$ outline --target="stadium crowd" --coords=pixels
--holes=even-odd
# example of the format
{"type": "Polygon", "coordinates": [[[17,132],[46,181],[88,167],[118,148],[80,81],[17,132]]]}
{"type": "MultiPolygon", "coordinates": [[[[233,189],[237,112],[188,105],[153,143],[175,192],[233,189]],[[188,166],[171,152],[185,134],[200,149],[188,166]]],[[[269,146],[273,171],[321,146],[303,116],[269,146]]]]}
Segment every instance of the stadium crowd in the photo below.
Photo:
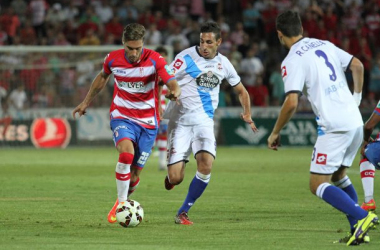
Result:
{"type": "MultiPolygon", "coordinates": [[[[0,46],[17,45],[61,46],[80,45],[120,45],[124,25],[135,21],[146,26],[145,46],[172,45],[175,54],[187,47],[199,44],[199,27],[203,21],[215,20],[221,26],[223,42],[218,51],[230,59],[239,74],[252,99],[252,106],[279,106],[283,101],[284,95],[280,64],[287,52],[279,44],[275,24],[276,16],[285,10],[290,9],[298,11],[303,19],[304,36],[328,40],[357,57],[363,62],[365,69],[364,98],[360,108],[372,110],[380,96],[380,27],[379,0],[243,0],[146,0],[142,1],[124,0],[13,0],[0,2],[0,46]]],[[[92,65],[81,63],[72,64],[72,58],[64,52],[51,55],[32,53],[15,56],[10,53],[0,53],[0,99],[3,105],[8,104],[17,109],[40,107],[53,107],[72,106],[82,98],[102,62],[97,62],[92,65]]],[[[220,106],[234,106],[240,104],[228,85],[224,83],[220,96],[220,106]]],[[[110,91],[106,93],[93,104],[99,106],[108,106],[112,95],[112,85],[110,91]]],[[[307,100],[301,100],[299,109],[307,111],[309,108],[307,100]]],[[[348,72],[348,81],[352,86],[352,80],[348,72]]]]}

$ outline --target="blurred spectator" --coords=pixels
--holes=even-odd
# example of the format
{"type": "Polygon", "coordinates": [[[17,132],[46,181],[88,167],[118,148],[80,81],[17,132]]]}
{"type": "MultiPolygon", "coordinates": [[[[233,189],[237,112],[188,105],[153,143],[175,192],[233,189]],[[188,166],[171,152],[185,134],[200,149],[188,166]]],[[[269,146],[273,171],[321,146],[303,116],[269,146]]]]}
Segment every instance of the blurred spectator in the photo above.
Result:
{"type": "Polygon", "coordinates": [[[204,4],[205,10],[209,12],[210,14],[210,18],[214,20],[216,20],[219,15],[221,14],[222,4],[220,0],[204,0],[204,4]]]}
{"type": "Polygon", "coordinates": [[[272,91],[271,92],[271,105],[277,106],[282,105],[284,98],[285,94],[284,93],[284,84],[281,73],[281,64],[277,62],[276,66],[270,75],[269,82],[272,91]]]}
{"type": "Polygon", "coordinates": [[[79,45],[100,45],[100,40],[98,36],[95,33],[93,29],[88,29],[86,33],[86,36],[79,40],[79,45]]]}
{"type": "Polygon", "coordinates": [[[51,27],[55,28],[55,29],[62,24],[63,20],[64,22],[66,18],[64,11],[63,13],[61,4],[57,3],[55,3],[47,12],[46,18],[45,20],[48,26],[51,27]]]}
{"type": "Polygon", "coordinates": [[[199,38],[200,40],[199,33],[199,24],[198,22],[191,19],[188,19],[186,23],[186,27],[182,30],[182,33],[186,36],[189,41],[189,46],[192,46],[199,45],[199,38]]]}
{"type": "Polygon", "coordinates": [[[248,38],[248,42],[249,40],[249,35],[244,31],[244,27],[242,22],[237,22],[234,29],[231,34],[230,37],[232,42],[238,46],[242,45],[244,41],[244,38],[248,38]]]}
{"type": "Polygon", "coordinates": [[[189,11],[191,19],[194,21],[198,21],[201,16],[203,16],[205,11],[204,8],[203,0],[191,0],[190,3],[190,11],[189,11]]]}
{"type": "Polygon", "coordinates": [[[269,92],[267,86],[263,84],[263,78],[260,76],[259,75],[256,79],[256,81],[255,85],[248,89],[247,90],[251,98],[251,102],[253,106],[260,107],[267,107],[269,104],[269,92]]]}
{"type": "Polygon", "coordinates": [[[61,105],[65,106],[72,105],[75,91],[75,85],[77,77],[77,73],[74,67],[69,67],[71,68],[65,68],[60,74],[60,82],[59,80],[60,85],[59,89],[59,93],[61,104],[61,105]]]}
{"type": "Polygon", "coordinates": [[[86,12],[87,13],[83,15],[81,19],[81,23],[78,28],[77,31],[79,38],[80,39],[86,36],[88,30],[92,30],[95,32],[99,32],[100,30],[100,28],[98,24],[100,22],[94,16],[93,11],[92,13],[92,8],[87,8],[86,12]]]}
{"type": "Polygon", "coordinates": [[[114,15],[112,7],[108,4],[106,0],[102,0],[96,5],[95,10],[95,12],[100,19],[100,21],[104,24],[108,23],[113,17],[114,15]]]}
{"type": "Polygon", "coordinates": [[[160,31],[156,29],[158,28],[157,27],[155,23],[151,23],[148,27],[148,30],[146,31],[145,40],[145,44],[148,45],[160,45],[162,42],[162,35],[160,31]]]}
{"type": "Polygon", "coordinates": [[[8,43],[8,36],[7,34],[2,27],[2,25],[0,22],[0,46],[3,45],[7,45],[8,43]]]}
{"type": "Polygon", "coordinates": [[[174,32],[168,35],[165,41],[165,43],[166,45],[177,46],[177,48],[178,52],[185,49],[185,48],[189,47],[189,42],[187,38],[181,32],[181,26],[180,28],[179,26],[174,28],[174,32]]]}
{"type": "Polygon", "coordinates": [[[256,46],[250,46],[252,47],[248,50],[247,57],[242,60],[240,70],[241,70],[240,74],[242,78],[242,82],[247,89],[248,92],[250,88],[252,88],[256,83],[257,77],[261,75],[263,72],[264,68],[262,63],[260,59],[256,57],[256,55],[258,51],[256,46]]]}
{"type": "Polygon", "coordinates": [[[375,59],[371,68],[370,74],[369,87],[369,92],[373,92],[378,99],[380,98],[380,54],[377,54],[375,59]]]}
{"type": "Polygon", "coordinates": [[[46,32],[45,21],[46,13],[49,7],[48,3],[44,0],[31,0],[28,8],[31,15],[32,22],[32,26],[34,27],[37,37],[40,38],[46,36],[46,32]]]}
{"type": "Polygon", "coordinates": [[[42,85],[39,89],[39,90],[35,92],[32,98],[32,107],[35,108],[44,108],[51,107],[52,105],[52,97],[48,92],[47,87],[46,85],[42,85]]]}
{"type": "Polygon", "coordinates": [[[122,6],[118,7],[118,10],[117,15],[120,19],[120,20],[124,26],[125,25],[129,23],[134,22],[138,19],[138,12],[137,8],[133,5],[133,1],[131,0],[124,0],[122,6]]]}
{"type": "Polygon", "coordinates": [[[77,6],[75,4],[75,0],[71,0],[69,4],[70,5],[64,5],[62,12],[63,12],[64,16],[66,21],[69,20],[73,21],[75,18],[79,16],[79,10],[77,6]]]}
{"type": "Polygon", "coordinates": [[[190,0],[170,0],[169,12],[172,17],[177,20],[183,25],[188,17],[189,10],[188,9],[190,4],[190,0]]]}
{"type": "Polygon", "coordinates": [[[154,12],[154,22],[156,23],[157,27],[157,29],[161,31],[166,29],[167,27],[167,21],[163,16],[163,12],[158,10],[154,12]]]}
{"type": "Polygon", "coordinates": [[[119,19],[117,16],[113,16],[113,17],[110,22],[108,22],[105,26],[105,37],[106,41],[111,34],[113,35],[114,43],[115,44],[121,44],[122,36],[124,27],[122,25],[119,21],[119,19]]]}
{"type": "Polygon", "coordinates": [[[27,96],[25,90],[24,91],[24,86],[23,84],[19,84],[17,88],[12,91],[9,96],[8,100],[10,107],[15,109],[19,111],[24,109],[26,105],[27,100],[27,96]]]}
{"type": "Polygon", "coordinates": [[[28,7],[27,3],[23,0],[13,0],[10,5],[10,7],[12,7],[15,13],[19,18],[21,23],[24,23],[26,20],[28,7]]]}
{"type": "Polygon", "coordinates": [[[6,101],[7,94],[7,90],[3,87],[0,85],[0,111],[2,111],[2,105],[4,102],[5,99],[6,101]]]}
{"type": "Polygon", "coordinates": [[[227,32],[223,32],[221,37],[223,42],[221,44],[218,48],[218,51],[222,54],[226,56],[230,53],[232,45],[232,43],[229,38],[229,33],[227,32]]]}
{"type": "MultiPolygon", "coordinates": [[[[242,54],[243,58],[246,58],[247,54],[248,51],[251,46],[251,43],[250,38],[248,34],[244,33],[243,36],[243,43],[239,45],[237,43],[238,47],[238,51],[242,54]]],[[[233,43],[234,42],[236,41],[232,39],[233,43]]]]}
{"type": "Polygon", "coordinates": [[[217,20],[217,22],[220,28],[222,33],[226,32],[229,33],[230,31],[230,26],[225,22],[225,18],[223,16],[219,16],[217,20]]]}
{"type": "Polygon", "coordinates": [[[146,27],[147,27],[151,24],[155,22],[155,18],[152,12],[150,7],[147,7],[147,8],[144,12],[139,15],[138,22],[146,27]]]}
{"type": "Polygon", "coordinates": [[[337,27],[338,18],[336,14],[334,12],[334,8],[333,4],[329,4],[325,13],[323,16],[323,20],[325,25],[328,25],[329,29],[330,30],[335,31],[337,27]]]}
{"type": "Polygon", "coordinates": [[[5,13],[4,14],[0,16],[0,23],[3,29],[7,34],[8,40],[8,44],[13,44],[14,37],[15,37],[19,28],[21,24],[19,19],[17,15],[14,12],[13,8],[12,7],[8,7],[10,8],[7,8],[5,13]]]}
{"type": "Polygon", "coordinates": [[[36,45],[37,43],[37,37],[35,31],[35,30],[31,25],[31,23],[28,19],[23,25],[20,30],[20,42],[24,45],[36,45]]]}
{"type": "Polygon", "coordinates": [[[53,45],[58,46],[65,46],[70,45],[70,43],[66,38],[64,33],[63,32],[59,32],[54,40],[53,45]]]}
{"type": "Polygon", "coordinates": [[[247,5],[246,9],[243,12],[243,22],[244,30],[249,34],[255,37],[257,36],[258,32],[258,21],[261,17],[261,15],[259,11],[252,6],[254,5],[250,2],[248,2],[247,5]]]}
{"type": "Polygon", "coordinates": [[[237,72],[240,72],[240,66],[242,58],[242,54],[237,50],[237,46],[234,44],[232,44],[230,52],[228,56],[228,60],[229,59],[231,63],[234,67],[237,72]]]}

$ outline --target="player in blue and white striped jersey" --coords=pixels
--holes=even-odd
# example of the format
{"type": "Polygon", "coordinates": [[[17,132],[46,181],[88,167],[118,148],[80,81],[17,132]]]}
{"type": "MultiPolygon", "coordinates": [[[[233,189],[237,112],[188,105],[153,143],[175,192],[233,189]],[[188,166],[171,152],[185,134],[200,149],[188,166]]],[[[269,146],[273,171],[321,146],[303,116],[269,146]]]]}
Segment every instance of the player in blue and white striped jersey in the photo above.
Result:
{"type": "Polygon", "coordinates": [[[240,80],[235,69],[227,58],[220,54],[217,50],[222,41],[220,28],[215,22],[208,22],[201,25],[200,45],[189,48],[179,53],[170,66],[174,73],[181,88],[182,94],[178,105],[174,102],[169,103],[163,118],[169,119],[168,130],[168,175],[165,180],[165,187],[169,190],[181,183],[184,177],[185,164],[189,161],[189,157],[192,151],[197,163],[197,172],[191,184],[186,198],[175,218],[176,224],[193,224],[188,218],[187,213],[194,203],[201,195],[207,186],[210,179],[212,165],[216,155],[216,142],[214,134],[214,112],[218,105],[220,85],[224,78],[231,85],[239,97],[243,110],[241,117],[255,133],[257,129],[251,118],[250,101],[249,95],[240,80]]]}

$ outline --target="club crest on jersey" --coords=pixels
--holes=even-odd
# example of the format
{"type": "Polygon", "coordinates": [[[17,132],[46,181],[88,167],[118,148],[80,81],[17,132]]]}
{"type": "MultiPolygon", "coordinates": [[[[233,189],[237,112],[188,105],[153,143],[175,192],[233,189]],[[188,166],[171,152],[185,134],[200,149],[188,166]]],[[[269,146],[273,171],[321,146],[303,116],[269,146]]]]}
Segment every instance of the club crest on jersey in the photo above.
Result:
{"type": "Polygon", "coordinates": [[[283,78],[288,75],[287,74],[286,66],[284,66],[281,68],[281,72],[282,78],[283,78]]]}
{"type": "Polygon", "coordinates": [[[139,68],[140,71],[140,75],[143,76],[144,76],[144,68],[142,67],[139,68]]]}
{"type": "Polygon", "coordinates": [[[180,69],[183,63],[183,61],[179,59],[177,59],[173,65],[174,68],[179,69],[180,69]]]}
{"type": "Polygon", "coordinates": [[[222,64],[220,63],[219,62],[217,66],[218,70],[222,70],[223,68],[222,69],[222,64]]]}
{"type": "Polygon", "coordinates": [[[317,155],[316,162],[318,164],[322,165],[326,165],[327,159],[327,154],[318,153],[317,155]]]}
{"type": "Polygon", "coordinates": [[[202,91],[210,91],[218,85],[220,84],[220,81],[218,77],[214,75],[215,74],[211,71],[206,72],[208,73],[204,73],[200,75],[196,78],[196,82],[198,86],[198,89],[202,91]]]}

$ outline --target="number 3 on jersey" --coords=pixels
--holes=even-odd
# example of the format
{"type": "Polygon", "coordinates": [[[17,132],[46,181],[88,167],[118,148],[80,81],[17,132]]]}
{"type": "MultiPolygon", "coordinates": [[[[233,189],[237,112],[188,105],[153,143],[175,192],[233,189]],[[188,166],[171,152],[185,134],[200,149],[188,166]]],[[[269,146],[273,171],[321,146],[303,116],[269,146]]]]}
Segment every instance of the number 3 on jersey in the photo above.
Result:
{"type": "Polygon", "coordinates": [[[322,51],[320,50],[316,50],[315,53],[318,57],[322,57],[325,61],[326,66],[332,71],[332,73],[330,76],[329,74],[330,80],[335,81],[336,81],[337,77],[335,73],[335,70],[333,66],[329,61],[326,54],[322,51]]]}

